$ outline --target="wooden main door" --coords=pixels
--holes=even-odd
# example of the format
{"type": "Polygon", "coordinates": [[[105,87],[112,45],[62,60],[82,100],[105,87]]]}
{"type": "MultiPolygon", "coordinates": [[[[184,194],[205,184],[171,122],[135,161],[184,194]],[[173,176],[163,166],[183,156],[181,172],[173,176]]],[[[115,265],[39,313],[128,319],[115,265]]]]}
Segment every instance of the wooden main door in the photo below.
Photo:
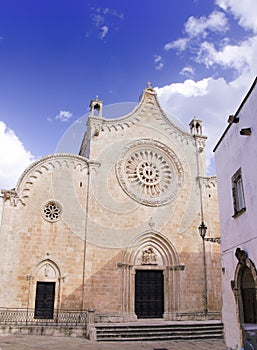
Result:
{"type": "Polygon", "coordinates": [[[34,317],[38,319],[53,319],[54,306],[55,288],[55,282],[37,282],[36,293],[35,308],[34,317]]]}
{"type": "Polygon", "coordinates": [[[135,312],[138,318],[162,318],[164,310],[164,299],[163,276],[163,271],[159,270],[137,270],[135,277],[135,312]]]}

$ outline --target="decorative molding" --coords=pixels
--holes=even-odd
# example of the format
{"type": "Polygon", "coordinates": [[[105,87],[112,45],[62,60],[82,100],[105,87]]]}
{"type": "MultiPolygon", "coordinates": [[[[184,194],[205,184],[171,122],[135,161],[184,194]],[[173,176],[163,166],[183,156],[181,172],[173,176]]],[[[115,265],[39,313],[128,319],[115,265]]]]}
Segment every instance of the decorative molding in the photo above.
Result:
{"type": "Polygon", "coordinates": [[[157,94],[153,89],[149,87],[145,89],[140,97],[140,102],[134,109],[132,112],[124,116],[117,118],[110,118],[106,119],[93,116],[89,116],[87,126],[90,137],[97,137],[102,132],[114,132],[128,128],[142,121],[145,115],[150,114],[153,120],[158,121],[167,134],[171,136],[179,142],[186,144],[190,143],[195,147],[196,143],[199,153],[204,150],[207,137],[200,135],[193,135],[177,126],[175,122],[170,119],[162,109],[158,100],[157,94]]]}
{"type": "Polygon", "coordinates": [[[140,102],[132,112],[122,117],[113,119],[103,119],[101,126],[101,131],[106,131],[110,132],[114,131],[123,130],[132,126],[136,124],[141,121],[142,117],[150,110],[152,114],[153,107],[157,104],[160,108],[157,98],[157,94],[153,89],[149,87],[145,89],[140,97],[140,102]]]}
{"type": "Polygon", "coordinates": [[[3,201],[5,202],[9,202],[11,206],[16,207],[18,203],[19,202],[20,202],[24,205],[25,205],[24,201],[20,198],[15,189],[10,189],[12,190],[1,190],[1,192],[3,195],[3,201]]]}
{"type": "Polygon", "coordinates": [[[91,136],[99,136],[100,132],[104,132],[106,131],[110,132],[114,131],[123,130],[130,127],[134,125],[140,121],[140,116],[139,114],[137,115],[127,115],[123,117],[114,119],[107,119],[90,116],[88,119],[88,121],[87,125],[91,136]]]}
{"type": "Polygon", "coordinates": [[[135,116],[132,118],[129,119],[131,120],[127,120],[122,123],[120,122],[117,123],[113,122],[109,122],[105,120],[102,126],[102,131],[107,130],[110,132],[113,131],[123,130],[126,128],[128,128],[140,121],[140,118],[135,116]]]}
{"type": "Polygon", "coordinates": [[[150,246],[154,247],[158,252],[160,256],[163,261],[163,265],[170,266],[176,265],[174,266],[180,265],[178,253],[170,240],[167,236],[155,230],[147,230],[134,236],[128,245],[127,249],[124,255],[123,262],[124,263],[134,266],[143,249],[145,249],[150,246]]]}
{"type": "Polygon", "coordinates": [[[45,279],[52,278],[56,278],[56,280],[62,278],[61,272],[59,267],[56,262],[48,258],[41,260],[40,263],[38,263],[34,269],[33,273],[30,274],[31,278],[32,276],[34,280],[40,277],[45,279]]]}
{"type": "Polygon", "coordinates": [[[158,100],[157,94],[153,89],[149,87],[145,89],[140,97],[140,102],[134,109],[132,112],[124,116],[117,118],[110,118],[106,119],[93,116],[89,116],[87,126],[90,137],[97,137],[102,132],[115,132],[129,128],[137,124],[142,121],[145,115],[151,115],[152,119],[158,121],[164,132],[181,143],[186,145],[190,143],[195,147],[197,145],[199,153],[204,150],[207,137],[200,135],[193,135],[190,133],[185,131],[176,125],[176,122],[172,121],[162,109],[158,100]]]}
{"type": "Polygon", "coordinates": [[[207,176],[205,177],[198,177],[199,181],[204,185],[206,189],[215,188],[217,187],[217,177],[215,176],[207,176]]]}
{"type": "Polygon", "coordinates": [[[62,167],[66,167],[75,170],[77,169],[88,174],[90,167],[99,167],[101,163],[90,161],[84,157],[70,154],[54,154],[45,157],[39,160],[34,162],[24,171],[17,184],[16,189],[17,194],[19,198],[24,204],[24,200],[28,198],[31,188],[36,180],[42,175],[46,172],[50,171],[54,169],[61,169],[62,167]]]}
{"type": "Polygon", "coordinates": [[[182,186],[184,179],[184,174],[181,162],[179,160],[174,152],[165,145],[158,141],[150,139],[142,139],[130,142],[124,149],[116,166],[116,174],[119,182],[123,190],[133,199],[142,204],[150,206],[159,206],[167,204],[177,196],[182,186]]]}
{"type": "MultiPolygon", "coordinates": [[[[173,294],[169,293],[165,296],[166,300],[164,311],[165,315],[171,313],[176,313],[179,309],[180,278],[180,274],[174,270],[168,271],[169,267],[182,266],[179,262],[179,258],[175,248],[169,238],[159,232],[151,230],[148,230],[133,237],[123,254],[122,263],[131,267],[123,269],[122,292],[122,304],[124,311],[131,314],[134,313],[135,307],[134,291],[135,285],[135,276],[138,270],[142,269],[157,270],[163,271],[165,276],[164,283],[164,287],[166,291],[171,290],[173,294]],[[149,247],[153,248],[153,251],[156,255],[156,259],[157,263],[151,264],[155,258],[149,261],[149,266],[145,266],[141,264],[143,251],[148,251],[149,247]]],[[[149,250],[149,256],[151,253],[149,250]]]]}

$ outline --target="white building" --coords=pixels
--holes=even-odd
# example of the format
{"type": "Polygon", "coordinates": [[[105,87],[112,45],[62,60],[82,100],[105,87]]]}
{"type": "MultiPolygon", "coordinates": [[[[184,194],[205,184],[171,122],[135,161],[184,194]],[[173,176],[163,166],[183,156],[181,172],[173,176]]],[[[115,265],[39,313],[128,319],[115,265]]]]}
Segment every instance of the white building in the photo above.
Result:
{"type": "Polygon", "coordinates": [[[216,160],[220,217],[223,282],[222,288],[223,302],[223,319],[227,346],[235,348],[243,345],[244,330],[249,323],[253,329],[257,321],[257,304],[256,300],[257,290],[257,274],[255,266],[257,262],[257,232],[256,228],[257,210],[257,135],[257,77],[252,86],[234,115],[229,117],[228,126],[218,142],[214,150],[216,160]]]}

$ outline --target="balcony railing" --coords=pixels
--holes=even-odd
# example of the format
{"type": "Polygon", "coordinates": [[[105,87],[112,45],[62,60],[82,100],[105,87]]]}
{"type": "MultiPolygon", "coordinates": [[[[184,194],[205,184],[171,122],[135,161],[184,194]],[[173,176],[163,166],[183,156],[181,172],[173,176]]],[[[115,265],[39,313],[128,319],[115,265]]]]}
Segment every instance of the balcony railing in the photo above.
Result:
{"type": "Polygon", "coordinates": [[[85,311],[56,310],[47,313],[43,310],[36,313],[34,309],[20,309],[4,308],[0,308],[0,324],[17,325],[42,325],[46,326],[57,325],[67,325],[71,326],[78,325],[86,325],[87,321],[87,312],[85,311]]]}

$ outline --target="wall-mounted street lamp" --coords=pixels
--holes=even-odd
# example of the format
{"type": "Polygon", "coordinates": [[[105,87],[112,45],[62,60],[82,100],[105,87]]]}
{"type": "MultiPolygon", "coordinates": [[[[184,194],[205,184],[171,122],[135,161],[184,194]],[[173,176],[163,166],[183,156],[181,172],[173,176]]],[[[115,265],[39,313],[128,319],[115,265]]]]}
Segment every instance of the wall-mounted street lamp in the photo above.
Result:
{"type": "Polygon", "coordinates": [[[204,312],[207,317],[208,311],[208,292],[207,273],[206,255],[205,242],[205,241],[217,243],[221,244],[220,243],[220,238],[218,237],[214,238],[208,237],[206,237],[207,230],[207,226],[205,225],[203,221],[202,222],[198,228],[199,234],[200,235],[202,239],[203,249],[203,263],[204,283],[204,312]]]}
{"type": "Polygon", "coordinates": [[[213,242],[211,243],[216,243],[220,244],[220,237],[210,238],[212,237],[206,237],[207,227],[204,223],[203,221],[198,228],[200,236],[201,236],[204,241],[213,242]]]}

